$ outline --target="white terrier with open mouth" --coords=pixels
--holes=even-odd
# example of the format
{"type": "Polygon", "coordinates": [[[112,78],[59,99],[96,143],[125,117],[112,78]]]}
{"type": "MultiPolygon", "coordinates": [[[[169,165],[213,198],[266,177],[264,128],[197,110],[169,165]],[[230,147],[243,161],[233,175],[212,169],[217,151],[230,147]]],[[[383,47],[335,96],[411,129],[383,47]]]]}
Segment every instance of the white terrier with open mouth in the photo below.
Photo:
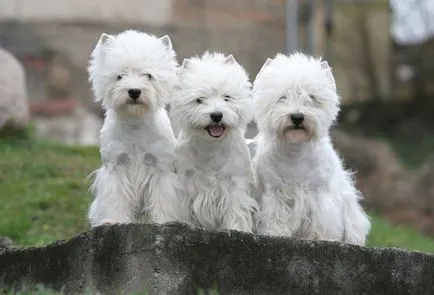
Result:
{"type": "Polygon", "coordinates": [[[159,38],[139,31],[128,30],[117,35],[102,34],[91,56],[89,68],[90,79],[96,100],[101,103],[106,111],[104,124],[100,134],[100,150],[103,166],[95,172],[96,177],[91,190],[95,198],[89,210],[89,217],[92,227],[107,223],[126,223],[149,222],[162,223],[175,220],[182,220],[182,202],[177,196],[182,188],[175,173],[174,145],[175,139],[167,113],[164,108],[177,80],[177,64],[176,57],[169,36],[159,38]]]}
{"type": "Polygon", "coordinates": [[[299,53],[288,56],[279,53],[274,59],[268,59],[263,66],[254,83],[253,92],[255,103],[255,112],[259,133],[255,141],[257,145],[254,163],[257,180],[260,209],[257,220],[259,233],[297,237],[306,239],[339,241],[347,243],[364,245],[370,228],[370,222],[359,203],[360,195],[354,186],[350,173],[344,170],[342,163],[332,145],[329,130],[336,119],[339,111],[340,98],[337,93],[334,77],[328,63],[299,53]]]}
{"type": "Polygon", "coordinates": [[[252,99],[251,94],[251,85],[246,72],[236,61],[232,55],[225,56],[219,53],[207,53],[200,57],[195,57],[185,60],[179,70],[179,84],[173,98],[171,106],[171,117],[180,130],[176,145],[177,172],[184,185],[189,203],[189,211],[190,221],[197,226],[218,229],[229,229],[252,232],[253,226],[253,215],[257,208],[257,203],[251,196],[254,187],[253,173],[250,156],[244,136],[245,128],[252,117],[251,112],[252,99]]]}

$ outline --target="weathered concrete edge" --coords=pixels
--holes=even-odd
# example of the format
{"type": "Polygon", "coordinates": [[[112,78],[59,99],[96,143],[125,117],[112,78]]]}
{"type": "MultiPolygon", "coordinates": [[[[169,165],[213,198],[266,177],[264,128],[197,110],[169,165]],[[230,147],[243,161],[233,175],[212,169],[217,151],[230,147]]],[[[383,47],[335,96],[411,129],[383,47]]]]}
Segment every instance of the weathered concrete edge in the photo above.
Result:
{"type": "Polygon", "coordinates": [[[164,225],[128,225],[102,226],[77,236],[68,241],[60,241],[44,247],[36,248],[12,249],[0,254],[0,287],[18,287],[24,284],[32,285],[38,283],[45,284],[55,289],[63,289],[67,293],[77,294],[82,293],[89,287],[100,290],[108,283],[110,285],[113,273],[124,272],[128,274],[125,279],[114,276],[115,286],[136,290],[141,281],[145,280],[148,286],[152,286],[155,293],[166,288],[169,293],[180,294],[188,294],[193,286],[208,286],[215,284],[226,290],[225,295],[231,287],[238,293],[247,292],[249,288],[257,290],[271,290],[267,294],[281,294],[285,290],[328,290],[332,292],[337,290],[351,292],[366,289],[367,294],[374,288],[397,288],[403,294],[429,294],[430,290],[434,292],[434,255],[393,248],[369,248],[324,241],[309,241],[287,238],[279,238],[229,231],[219,231],[196,229],[181,224],[168,224],[164,225]],[[145,274],[138,278],[136,283],[132,284],[128,268],[135,268],[126,262],[126,269],[116,270],[116,262],[107,263],[107,272],[101,263],[102,260],[120,259],[130,259],[143,254],[149,252],[144,257],[149,266],[134,266],[145,274]],[[333,264],[340,263],[344,272],[356,266],[357,275],[349,281],[353,286],[345,286],[346,282],[341,278],[331,285],[326,281],[330,279],[328,272],[330,268],[320,269],[325,264],[333,264]],[[234,271],[233,277],[243,271],[246,275],[245,280],[257,285],[247,286],[237,280],[231,281],[226,274],[221,273],[234,271]],[[269,279],[257,274],[265,271],[272,272],[274,282],[282,286],[268,287],[269,279]],[[179,282],[171,286],[165,286],[172,272],[176,276],[182,272],[179,282]],[[271,269],[267,269],[267,261],[276,257],[280,259],[271,269]],[[379,273],[387,276],[385,285],[380,285],[376,277],[379,273]],[[240,265],[230,267],[233,259],[244,260],[246,266],[240,265]],[[210,267],[221,274],[210,275],[209,282],[205,274],[210,267]],[[249,260],[258,260],[259,255],[263,259],[262,263],[249,265],[249,260]],[[284,269],[292,267],[294,260],[297,264],[295,271],[284,269]],[[377,274],[375,268],[379,262],[381,269],[377,274]],[[202,261],[200,266],[192,268],[198,261],[202,261]],[[293,282],[286,282],[288,273],[293,282]],[[367,282],[359,282],[366,275],[367,282]],[[389,274],[393,279],[388,283],[389,274]],[[235,248],[235,253],[228,248],[235,248]],[[307,283],[299,283],[304,279],[307,283]],[[317,283],[308,282],[318,280],[317,283]],[[305,268],[305,272],[299,270],[305,268]]]}

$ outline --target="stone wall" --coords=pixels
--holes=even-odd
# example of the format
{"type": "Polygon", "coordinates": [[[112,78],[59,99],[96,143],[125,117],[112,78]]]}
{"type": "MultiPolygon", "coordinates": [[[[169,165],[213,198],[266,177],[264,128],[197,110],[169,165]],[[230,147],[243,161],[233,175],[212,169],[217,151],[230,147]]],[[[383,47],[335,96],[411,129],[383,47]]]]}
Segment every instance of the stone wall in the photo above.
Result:
{"type": "Polygon", "coordinates": [[[150,294],[197,294],[198,289],[206,290],[217,289],[220,294],[359,294],[434,294],[434,256],[426,254],[393,249],[374,249],[329,242],[316,242],[285,238],[275,238],[232,231],[214,231],[195,229],[179,224],[161,225],[126,225],[104,226],[78,236],[67,242],[61,242],[42,248],[12,250],[0,254],[0,288],[8,288],[42,284],[69,294],[82,294],[87,290],[104,294],[130,294],[137,291],[146,291],[150,294]]]}
{"type": "MultiPolygon", "coordinates": [[[[129,1],[127,5],[118,1],[104,0],[104,5],[98,0],[81,2],[72,8],[76,1],[66,0],[58,0],[55,5],[37,5],[29,0],[10,1],[6,0],[0,2],[0,43],[19,57],[24,58],[28,55],[43,56],[45,51],[56,52],[67,59],[71,64],[71,95],[83,102],[93,106],[87,78],[86,68],[90,53],[102,32],[111,33],[118,33],[126,29],[132,28],[146,31],[157,35],[170,34],[180,61],[184,58],[201,53],[206,50],[217,50],[234,54],[238,61],[245,66],[253,79],[267,57],[282,51],[285,43],[283,0],[264,1],[240,0],[236,1],[226,0],[213,1],[215,0],[139,1],[129,1]]],[[[36,87],[28,89],[36,98],[48,92],[36,87]]],[[[41,80],[39,84],[32,80],[31,87],[48,84],[43,80],[49,78],[43,73],[38,76],[41,80]]]]}
{"type": "MultiPolygon", "coordinates": [[[[33,35],[37,36],[48,49],[65,54],[75,68],[82,71],[73,73],[80,78],[74,78],[76,96],[88,101],[90,97],[85,69],[91,51],[102,32],[115,33],[128,28],[136,28],[160,35],[168,33],[172,36],[175,48],[180,59],[201,53],[205,50],[218,50],[232,53],[246,68],[253,80],[266,58],[285,50],[285,0],[152,0],[148,1],[136,0],[128,1],[128,6],[121,1],[107,0],[93,0],[77,2],[73,0],[43,0],[36,2],[29,0],[2,0],[0,4],[0,22],[17,22],[28,25],[33,35]]],[[[371,93],[363,67],[366,63],[361,44],[368,42],[374,52],[375,74],[379,82],[378,88],[382,95],[389,94],[389,65],[390,53],[389,12],[386,5],[355,4],[351,1],[337,0],[335,7],[335,33],[332,40],[333,56],[332,64],[336,74],[338,90],[345,99],[362,98],[371,93]],[[358,38],[361,34],[356,21],[362,15],[368,23],[368,40],[358,38]]],[[[319,1],[315,13],[315,55],[323,55],[325,48],[324,11],[323,2],[319,1]]],[[[9,39],[20,38],[24,33],[15,34],[13,29],[8,27],[9,39]]],[[[9,50],[7,37],[4,46],[9,50]]]]}
{"type": "Polygon", "coordinates": [[[114,21],[131,23],[132,22],[141,22],[145,21],[156,25],[164,25],[168,23],[172,16],[172,12],[173,0],[128,0],[128,6],[125,1],[109,0],[93,0],[87,1],[65,0],[40,0],[36,1],[32,0],[2,0],[0,3],[0,20],[14,20],[18,19],[24,22],[44,22],[48,21],[53,22],[86,22],[97,23],[114,21]]]}

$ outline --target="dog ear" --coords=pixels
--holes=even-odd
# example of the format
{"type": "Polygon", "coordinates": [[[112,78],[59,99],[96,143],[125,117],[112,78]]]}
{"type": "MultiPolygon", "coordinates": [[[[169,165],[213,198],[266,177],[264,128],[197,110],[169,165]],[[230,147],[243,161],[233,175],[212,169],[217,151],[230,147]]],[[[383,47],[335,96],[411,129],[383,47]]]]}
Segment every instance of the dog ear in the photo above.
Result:
{"type": "Polygon", "coordinates": [[[169,36],[167,35],[164,36],[160,38],[159,39],[167,49],[171,50],[173,49],[171,40],[169,36]]]}
{"type": "Polygon", "coordinates": [[[328,63],[328,62],[324,60],[325,61],[321,61],[320,64],[321,68],[326,71],[327,70],[331,69],[331,68],[328,63]]]}
{"type": "Polygon", "coordinates": [[[225,57],[224,62],[224,63],[229,64],[237,64],[237,62],[232,54],[228,55],[230,56],[225,57]]]}
{"type": "Polygon", "coordinates": [[[93,55],[98,55],[96,54],[103,55],[104,50],[103,50],[106,45],[109,41],[114,40],[114,36],[104,33],[102,33],[93,51],[93,55]]]}
{"type": "Polygon", "coordinates": [[[99,42],[101,45],[105,45],[109,40],[114,40],[114,36],[104,33],[101,34],[98,44],[99,42]]]}
{"type": "Polygon", "coordinates": [[[182,64],[179,69],[181,70],[185,70],[186,69],[190,66],[191,62],[191,60],[186,58],[187,59],[184,59],[182,64]]]}
{"type": "Polygon", "coordinates": [[[272,61],[272,60],[271,58],[267,58],[267,59],[259,71],[258,74],[262,72],[272,61]]]}
{"type": "Polygon", "coordinates": [[[332,70],[327,61],[321,61],[320,65],[322,70],[326,73],[327,78],[332,85],[335,91],[336,89],[336,83],[333,75],[332,70]]]}

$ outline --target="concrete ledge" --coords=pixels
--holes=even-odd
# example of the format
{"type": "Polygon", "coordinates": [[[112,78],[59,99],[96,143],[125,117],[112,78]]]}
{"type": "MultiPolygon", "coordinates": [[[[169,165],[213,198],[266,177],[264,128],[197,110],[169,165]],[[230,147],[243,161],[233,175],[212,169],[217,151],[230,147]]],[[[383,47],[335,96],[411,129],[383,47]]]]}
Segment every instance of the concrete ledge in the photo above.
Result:
{"type": "Polygon", "coordinates": [[[125,294],[145,290],[150,294],[197,294],[198,289],[217,289],[220,294],[406,294],[434,294],[434,256],[422,253],[391,249],[375,249],[328,242],[313,242],[294,239],[266,237],[231,231],[223,232],[195,229],[182,224],[173,223],[165,225],[125,225],[103,226],[78,236],[67,242],[60,242],[41,248],[30,248],[0,253],[0,288],[11,288],[40,283],[68,294],[83,294],[87,289],[104,294],[125,294]]]}

